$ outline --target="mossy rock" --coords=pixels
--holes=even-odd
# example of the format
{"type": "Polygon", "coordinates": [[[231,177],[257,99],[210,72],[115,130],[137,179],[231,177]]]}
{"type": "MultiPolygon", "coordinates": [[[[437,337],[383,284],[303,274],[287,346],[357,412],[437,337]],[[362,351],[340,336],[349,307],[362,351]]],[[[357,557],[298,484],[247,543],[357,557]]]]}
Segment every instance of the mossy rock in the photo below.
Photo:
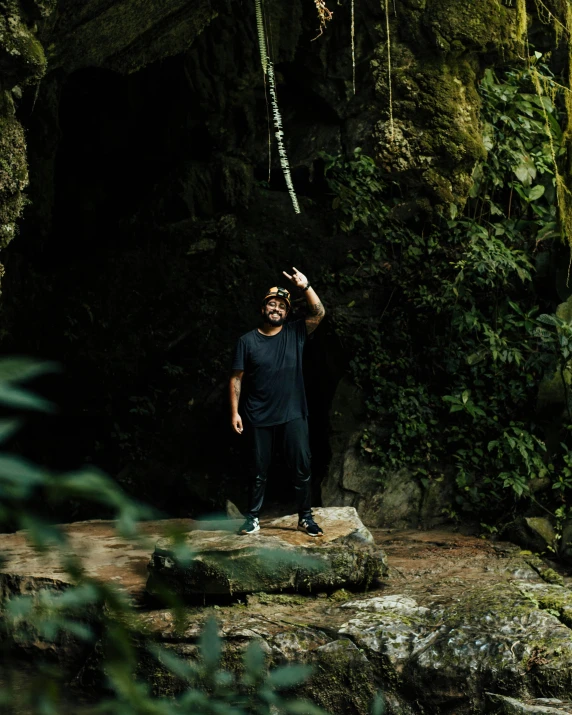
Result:
{"type": "Polygon", "coordinates": [[[339,639],[323,645],[314,651],[312,661],[315,668],[314,674],[307,685],[302,688],[300,694],[306,697],[329,713],[356,713],[365,715],[370,712],[371,704],[378,689],[377,676],[373,665],[359,648],[350,639],[339,639]]]}
{"type": "Polygon", "coordinates": [[[503,691],[519,696],[530,692],[563,695],[568,692],[572,678],[572,643],[571,632],[557,613],[564,612],[568,600],[563,588],[559,590],[560,611],[544,608],[542,604],[549,602],[556,606],[556,594],[551,590],[560,588],[536,583],[533,597],[529,584],[516,585],[507,583],[470,591],[456,606],[450,607],[441,614],[443,625],[435,630],[432,640],[416,659],[412,659],[408,665],[408,681],[420,693],[426,693],[430,683],[431,690],[428,704],[435,708],[450,700],[454,693],[470,700],[476,711],[482,711],[482,698],[485,691],[503,691]]]}
{"type": "Polygon", "coordinates": [[[555,535],[554,528],[549,520],[545,517],[528,517],[520,516],[505,526],[501,533],[503,539],[514,543],[529,551],[539,553],[543,553],[552,548],[555,542],[555,535]]]}
{"type": "Polygon", "coordinates": [[[518,2],[511,5],[503,4],[498,0],[428,0],[423,21],[435,44],[441,51],[451,53],[461,53],[469,49],[483,52],[493,50],[499,51],[502,47],[505,52],[521,47],[524,39],[525,19],[519,16],[518,2]]]}
{"type": "Polygon", "coordinates": [[[5,248],[15,235],[16,231],[16,222],[20,215],[25,204],[24,190],[28,184],[28,174],[26,154],[26,142],[23,128],[12,115],[0,117],[0,249],[5,248]]]}
{"type": "Polygon", "coordinates": [[[324,529],[325,536],[312,538],[296,530],[297,516],[287,517],[264,524],[261,532],[246,537],[222,531],[195,531],[188,536],[186,544],[190,555],[186,563],[181,563],[176,545],[164,539],[157,543],[151,562],[147,591],[159,597],[166,586],[182,597],[203,594],[215,595],[265,592],[269,593],[286,590],[309,592],[336,590],[346,586],[366,588],[386,573],[385,555],[374,546],[371,536],[360,521],[353,507],[315,509],[315,516],[324,529]]]}
{"type": "MultiPolygon", "coordinates": [[[[34,82],[38,82],[45,73],[47,64],[43,48],[28,20],[29,8],[25,11],[21,4],[16,0],[4,0],[1,4],[0,23],[0,71],[3,86],[10,88],[18,84],[28,84],[34,82]]],[[[41,16],[47,16],[51,10],[50,2],[35,11],[41,16]]]]}

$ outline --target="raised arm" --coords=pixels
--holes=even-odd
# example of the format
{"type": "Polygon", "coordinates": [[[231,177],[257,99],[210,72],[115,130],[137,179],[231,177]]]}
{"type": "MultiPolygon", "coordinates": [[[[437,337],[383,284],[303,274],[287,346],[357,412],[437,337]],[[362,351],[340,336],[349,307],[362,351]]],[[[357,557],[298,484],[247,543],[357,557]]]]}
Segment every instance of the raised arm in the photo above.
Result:
{"type": "Polygon", "coordinates": [[[238,412],[239,401],[241,392],[242,380],[244,375],[244,371],[238,370],[234,370],[231,374],[229,385],[229,395],[231,411],[231,425],[233,430],[238,434],[242,434],[243,430],[243,426],[241,417],[238,412]]]}
{"type": "Polygon", "coordinates": [[[305,276],[293,267],[293,273],[291,276],[283,270],[283,274],[295,285],[303,290],[305,295],[308,307],[308,314],[305,320],[307,332],[309,335],[316,329],[325,315],[325,311],[324,307],[316,293],[305,276]]]}

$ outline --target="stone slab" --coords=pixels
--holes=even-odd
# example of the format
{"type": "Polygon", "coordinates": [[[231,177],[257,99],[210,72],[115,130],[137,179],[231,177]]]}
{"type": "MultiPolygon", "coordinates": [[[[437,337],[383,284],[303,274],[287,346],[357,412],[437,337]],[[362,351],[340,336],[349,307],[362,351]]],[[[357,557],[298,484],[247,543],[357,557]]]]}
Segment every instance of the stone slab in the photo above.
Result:
{"type": "Polygon", "coordinates": [[[308,591],[367,586],[386,573],[386,561],[384,553],[374,543],[371,534],[362,523],[353,507],[333,507],[314,510],[314,517],[324,530],[324,536],[313,538],[297,530],[297,514],[262,522],[260,532],[245,536],[213,530],[195,531],[187,536],[185,544],[191,554],[187,564],[180,561],[172,540],[166,539],[159,540],[149,565],[150,575],[147,585],[147,592],[158,597],[166,588],[181,596],[268,592],[288,590],[308,591]]]}
{"type": "Polygon", "coordinates": [[[86,575],[100,581],[114,584],[136,601],[143,597],[147,574],[147,564],[155,542],[164,535],[175,529],[187,531],[194,528],[196,523],[189,519],[173,519],[169,520],[144,522],[139,525],[140,538],[131,540],[121,538],[116,529],[116,523],[111,520],[92,520],[60,526],[69,541],[67,546],[61,553],[56,548],[41,554],[29,543],[26,531],[0,535],[0,550],[2,557],[0,568],[0,602],[13,595],[34,593],[45,588],[62,590],[72,582],[62,563],[62,556],[73,555],[81,558],[86,575]]]}

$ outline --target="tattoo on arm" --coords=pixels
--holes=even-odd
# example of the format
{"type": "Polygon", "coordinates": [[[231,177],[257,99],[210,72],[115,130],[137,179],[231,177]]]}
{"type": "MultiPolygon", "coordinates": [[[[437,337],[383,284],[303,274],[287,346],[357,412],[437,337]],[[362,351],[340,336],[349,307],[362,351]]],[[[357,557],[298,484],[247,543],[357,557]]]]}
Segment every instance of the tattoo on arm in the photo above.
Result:
{"type": "Polygon", "coordinates": [[[229,384],[230,392],[229,391],[231,410],[236,411],[237,410],[241,392],[241,388],[243,373],[243,371],[234,371],[231,375],[229,384]]]}
{"type": "Polygon", "coordinates": [[[307,333],[310,334],[316,329],[323,318],[325,314],[325,309],[321,302],[318,302],[310,306],[309,307],[309,313],[305,321],[306,323],[307,333]]]}

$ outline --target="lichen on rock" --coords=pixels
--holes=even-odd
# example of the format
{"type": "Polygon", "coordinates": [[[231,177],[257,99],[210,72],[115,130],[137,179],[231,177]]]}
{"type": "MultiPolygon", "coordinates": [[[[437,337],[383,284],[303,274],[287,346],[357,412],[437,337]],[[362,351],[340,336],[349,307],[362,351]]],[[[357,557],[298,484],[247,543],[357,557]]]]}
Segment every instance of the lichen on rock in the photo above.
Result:
{"type": "Polygon", "coordinates": [[[25,204],[25,198],[23,192],[28,184],[28,172],[26,154],[26,144],[24,130],[13,114],[13,106],[10,98],[5,92],[4,100],[0,102],[0,249],[4,248],[14,237],[16,233],[16,223],[25,204]]]}
{"type": "Polygon", "coordinates": [[[0,5],[0,250],[6,247],[16,234],[17,222],[21,215],[26,199],[23,193],[28,184],[28,175],[25,133],[15,116],[14,104],[11,91],[21,96],[21,88],[29,84],[38,84],[46,72],[47,64],[42,45],[36,35],[36,21],[47,18],[55,5],[55,0],[25,4],[19,0],[1,0],[0,5]]]}
{"type": "Polygon", "coordinates": [[[25,9],[24,4],[17,0],[1,0],[0,5],[0,72],[2,76],[2,86],[10,88],[18,84],[25,84],[39,81],[46,71],[46,59],[42,45],[36,36],[34,20],[49,15],[55,5],[55,0],[42,4],[33,3],[25,9]],[[33,14],[39,16],[34,19],[33,14]]]}

